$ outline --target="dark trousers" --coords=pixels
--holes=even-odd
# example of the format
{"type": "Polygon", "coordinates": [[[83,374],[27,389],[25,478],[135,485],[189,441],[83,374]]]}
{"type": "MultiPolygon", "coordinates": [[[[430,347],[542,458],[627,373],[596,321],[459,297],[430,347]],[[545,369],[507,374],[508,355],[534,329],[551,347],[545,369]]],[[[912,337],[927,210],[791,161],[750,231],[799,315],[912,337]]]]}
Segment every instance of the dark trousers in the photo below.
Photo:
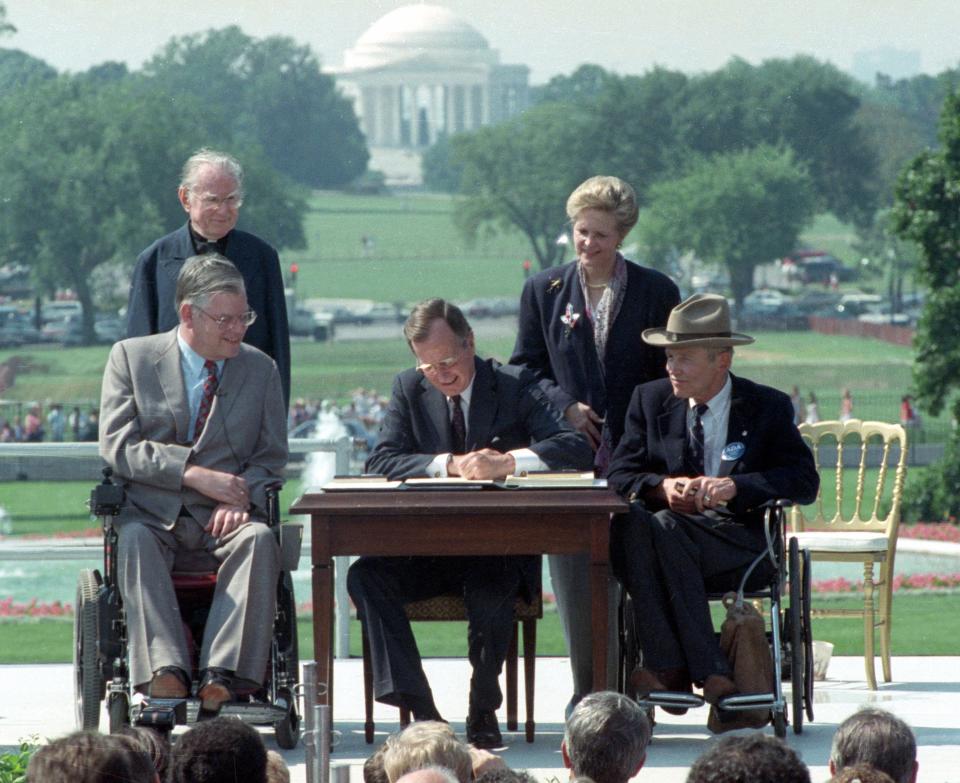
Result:
{"type": "MultiPolygon", "coordinates": [[[[710,614],[707,593],[737,590],[744,571],[766,547],[762,531],[715,514],[686,515],[667,510],[652,513],[636,502],[629,512],[614,516],[611,539],[611,558],[615,573],[632,597],[644,666],[655,671],[677,668],[686,668],[694,682],[701,682],[711,674],[730,675],[730,666],[720,649],[710,614]]],[[[750,585],[766,584],[773,572],[769,562],[764,562],[754,571],[750,579],[750,585]]]]}
{"type": "Polygon", "coordinates": [[[468,653],[473,672],[470,684],[470,708],[476,710],[496,710],[503,701],[498,679],[511,637],[515,602],[520,588],[522,557],[362,557],[349,568],[347,581],[349,593],[365,626],[370,645],[376,700],[397,706],[415,700],[433,699],[422,667],[419,651],[403,607],[406,603],[445,594],[460,594],[465,599],[468,621],[468,653]]]}

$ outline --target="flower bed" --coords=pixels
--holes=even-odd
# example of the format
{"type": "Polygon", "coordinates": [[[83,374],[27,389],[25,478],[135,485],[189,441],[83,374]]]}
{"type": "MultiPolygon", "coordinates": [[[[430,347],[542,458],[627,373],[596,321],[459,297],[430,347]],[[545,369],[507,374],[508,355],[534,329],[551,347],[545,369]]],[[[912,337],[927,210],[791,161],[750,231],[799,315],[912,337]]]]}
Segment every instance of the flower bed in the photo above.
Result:
{"type": "Polygon", "coordinates": [[[939,523],[917,523],[909,525],[901,525],[899,529],[899,537],[911,539],[920,539],[947,542],[960,543],[960,525],[951,521],[939,523]]]}

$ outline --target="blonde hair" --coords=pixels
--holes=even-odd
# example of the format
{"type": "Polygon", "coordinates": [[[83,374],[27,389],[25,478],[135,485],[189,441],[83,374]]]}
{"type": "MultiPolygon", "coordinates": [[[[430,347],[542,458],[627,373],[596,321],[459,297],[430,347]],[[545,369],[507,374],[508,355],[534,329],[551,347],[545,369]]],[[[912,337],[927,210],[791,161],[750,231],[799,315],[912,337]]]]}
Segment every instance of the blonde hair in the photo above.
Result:
{"type": "Polygon", "coordinates": [[[384,755],[384,767],[390,783],[394,783],[406,773],[432,766],[443,766],[452,771],[461,783],[470,783],[472,776],[472,762],[468,748],[456,736],[448,724],[437,721],[418,721],[411,724],[399,733],[388,738],[384,755]]]}
{"type": "Polygon", "coordinates": [[[614,176],[594,176],[581,183],[570,195],[566,204],[566,213],[571,221],[575,221],[580,213],[586,209],[595,209],[612,214],[616,221],[621,238],[625,237],[638,221],[639,208],[635,191],[628,183],[614,176]]]}

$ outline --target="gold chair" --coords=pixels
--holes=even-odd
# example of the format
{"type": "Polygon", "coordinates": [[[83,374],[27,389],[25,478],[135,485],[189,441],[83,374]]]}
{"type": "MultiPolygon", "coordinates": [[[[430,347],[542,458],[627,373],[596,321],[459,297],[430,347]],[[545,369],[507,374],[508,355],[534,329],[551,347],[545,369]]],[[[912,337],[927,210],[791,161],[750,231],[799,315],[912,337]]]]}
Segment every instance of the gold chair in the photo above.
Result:
{"type": "MultiPolygon", "coordinates": [[[[534,742],[535,734],[534,711],[534,696],[536,653],[536,622],[543,617],[542,597],[539,593],[529,602],[517,597],[514,613],[514,627],[505,663],[506,679],[507,730],[516,731],[518,727],[517,713],[518,695],[518,629],[522,625],[523,631],[524,680],[526,713],[525,736],[527,743],[534,742]]],[[[405,609],[409,621],[465,621],[467,617],[465,603],[460,595],[443,595],[406,604],[405,609]]],[[[361,622],[365,711],[365,739],[368,744],[373,743],[375,727],[373,719],[373,682],[368,638],[365,625],[361,622]]],[[[410,711],[401,708],[400,722],[402,728],[410,723],[410,711]]]]}
{"type": "Polygon", "coordinates": [[[825,510],[823,481],[814,506],[815,516],[810,520],[801,506],[791,508],[791,529],[801,548],[809,548],[813,561],[862,562],[864,567],[863,605],[861,609],[835,609],[816,607],[812,610],[813,617],[829,618],[858,616],[863,618],[865,668],[868,687],[874,691],[877,686],[874,662],[875,628],[880,628],[880,649],[884,681],[891,682],[890,645],[893,571],[907,458],[907,433],[902,425],[852,419],[799,425],[801,434],[811,447],[819,470],[821,461],[835,446],[835,509],[825,510]],[[844,509],[844,499],[849,493],[844,480],[845,467],[857,469],[853,509],[844,509]],[[876,466],[877,476],[872,500],[866,490],[869,455],[876,466]],[[892,473],[892,491],[884,497],[892,473]],[[874,565],[879,566],[878,578],[874,576],[874,565]],[[875,606],[875,593],[879,593],[879,606],[875,606]],[[852,452],[856,453],[856,460],[846,458],[852,452]]]}

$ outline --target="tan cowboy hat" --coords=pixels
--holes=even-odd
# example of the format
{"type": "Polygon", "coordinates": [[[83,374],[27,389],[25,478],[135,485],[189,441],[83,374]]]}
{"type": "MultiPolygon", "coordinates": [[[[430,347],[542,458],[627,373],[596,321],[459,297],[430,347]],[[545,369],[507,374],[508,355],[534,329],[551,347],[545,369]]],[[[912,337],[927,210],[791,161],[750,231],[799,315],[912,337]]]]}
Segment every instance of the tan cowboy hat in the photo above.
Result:
{"type": "Polygon", "coordinates": [[[751,344],[755,339],[747,335],[731,332],[731,323],[727,299],[719,294],[706,294],[694,294],[679,304],[671,311],[665,329],[646,329],[642,334],[643,341],[656,347],[692,347],[717,348],[751,344]]]}

